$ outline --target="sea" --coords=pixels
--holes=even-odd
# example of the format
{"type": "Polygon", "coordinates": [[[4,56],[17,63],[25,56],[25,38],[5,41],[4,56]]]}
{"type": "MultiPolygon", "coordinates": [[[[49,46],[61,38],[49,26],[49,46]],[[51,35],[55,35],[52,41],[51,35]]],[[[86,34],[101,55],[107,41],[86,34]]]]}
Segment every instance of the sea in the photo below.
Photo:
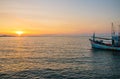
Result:
{"type": "Polygon", "coordinates": [[[0,79],[120,79],[120,52],[116,51],[98,50],[92,49],[90,44],[89,39],[91,37],[68,36],[58,37],[49,37],[45,36],[47,37],[0,37],[0,79]]]}

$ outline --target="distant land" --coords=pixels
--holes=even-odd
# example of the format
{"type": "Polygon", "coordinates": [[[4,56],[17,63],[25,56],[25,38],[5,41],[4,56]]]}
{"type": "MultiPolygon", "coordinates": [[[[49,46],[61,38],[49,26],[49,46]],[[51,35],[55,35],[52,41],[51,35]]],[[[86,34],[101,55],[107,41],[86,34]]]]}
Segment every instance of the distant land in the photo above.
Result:
{"type": "Polygon", "coordinates": [[[14,37],[16,36],[8,35],[0,35],[0,37],[14,37]]]}

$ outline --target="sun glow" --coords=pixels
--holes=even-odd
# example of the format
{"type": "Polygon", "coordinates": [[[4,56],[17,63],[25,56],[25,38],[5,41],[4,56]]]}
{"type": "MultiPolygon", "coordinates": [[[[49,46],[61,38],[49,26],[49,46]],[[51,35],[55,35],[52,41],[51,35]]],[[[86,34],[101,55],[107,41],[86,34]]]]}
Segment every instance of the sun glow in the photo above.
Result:
{"type": "Polygon", "coordinates": [[[20,36],[25,32],[21,31],[16,31],[16,33],[19,37],[20,36]]]}

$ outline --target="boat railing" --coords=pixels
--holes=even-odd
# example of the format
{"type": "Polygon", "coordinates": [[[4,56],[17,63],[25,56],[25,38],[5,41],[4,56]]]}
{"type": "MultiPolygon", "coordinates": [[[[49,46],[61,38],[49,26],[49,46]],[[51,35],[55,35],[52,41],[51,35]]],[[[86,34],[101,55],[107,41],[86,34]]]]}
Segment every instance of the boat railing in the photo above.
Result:
{"type": "Polygon", "coordinates": [[[111,38],[107,38],[99,37],[94,37],[96,38],[106,40],[113,40],[111,38]]]}

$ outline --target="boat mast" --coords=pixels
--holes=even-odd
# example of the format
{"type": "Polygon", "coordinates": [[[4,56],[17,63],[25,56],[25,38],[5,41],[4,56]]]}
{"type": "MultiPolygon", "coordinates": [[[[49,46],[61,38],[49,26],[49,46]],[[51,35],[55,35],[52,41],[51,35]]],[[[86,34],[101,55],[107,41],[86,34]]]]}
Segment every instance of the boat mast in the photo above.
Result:
{"type": "Polygon", "coordinates": [[[120,36],[120,25],[118,25],[119,28],[118,33],[119,38],[120,36]]]}
{"type": "Polygon", "coordinates": [[[112,23],[111,33],[112,39],[112,45],[116,44],[115,43],[114,37],[115,35],[114,24],[112,23]]]}
{"type": "Polygon", "coordinates": [[[95,41],[95,31],[93,34],[93,41],[95,41]]]}
{"type": "Polygon", "coordinates": [[[118,46],[120,46],[120,25],[118,25],[119,28],[118,33],[118,46]]]}

